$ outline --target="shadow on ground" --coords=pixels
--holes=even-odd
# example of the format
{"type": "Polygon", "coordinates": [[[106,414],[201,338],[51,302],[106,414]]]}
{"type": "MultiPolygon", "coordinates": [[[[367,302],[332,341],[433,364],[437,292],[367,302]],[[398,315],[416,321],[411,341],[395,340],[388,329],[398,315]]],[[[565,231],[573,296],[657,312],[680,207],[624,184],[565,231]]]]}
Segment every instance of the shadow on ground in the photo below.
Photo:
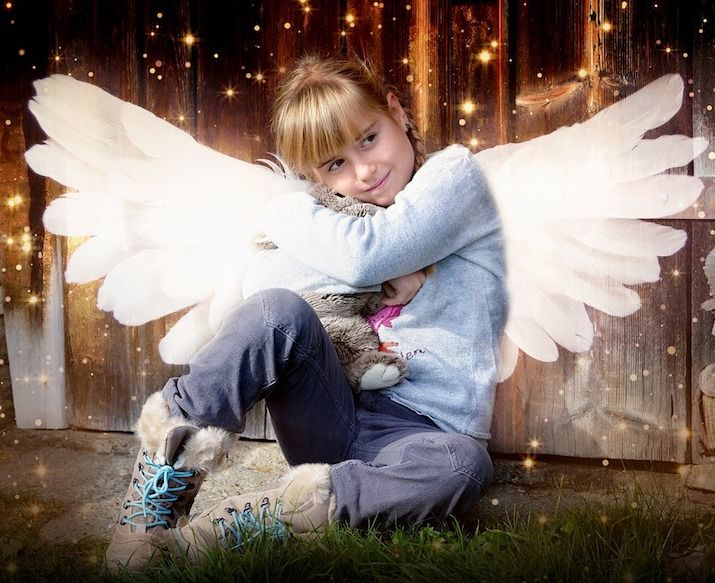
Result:
{"type": "MultiPolygon", "coordinates": [[[[0,489],[5,528],[0,528],[0,547],[14,548],[25,530],[39,536],[42,544],[71,544],[93,541],[92,546],[108,540],[131,474],[131,467],[137,451],[137,440],[130,434],[68,430],[52,431],[22,430],[6,426],[0,437],[0,489]]],[[[607,502],[617,490],[638,484],[645,488],[652,487],[687,502],[694,509],[715,510],[715,492],[687,488],[682,474],[626,469],[613,461],[606,467],[598,463],[582,463],[560,460],[538,461],[529,469],[519,460],[496,457],[495,462],[495,479],[476,510],[475,518],[484,524],[497,523],[515,512],[549,515],[558,505],[565,507],[596,499],[607,502]]],[[[194,510],[202,510],[228,496],[274,486],[288,467],[276,443],[240,440],[232,452],[229,467],[208,477],[197,498],[194,510]]]]}

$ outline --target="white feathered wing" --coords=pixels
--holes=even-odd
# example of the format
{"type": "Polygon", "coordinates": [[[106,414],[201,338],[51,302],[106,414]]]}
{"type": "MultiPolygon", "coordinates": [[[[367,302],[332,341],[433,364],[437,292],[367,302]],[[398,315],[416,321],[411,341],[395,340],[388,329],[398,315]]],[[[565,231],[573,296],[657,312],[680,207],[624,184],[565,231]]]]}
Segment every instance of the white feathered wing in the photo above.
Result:
{"type": "Polygon", "coordinates": [[[686,243],[685,232],[639,220],[669,216],[694,204],[703,187],[702,181],[692,176],[662,174],[668,169],[685,165],[707,148],[706,139],[672,135],[643,140],[644,133],[665,123],[680,109],[684,84],[678,75],[664,76],[586,121],[522,143],[499,146],[476,154],[496,200],[503,223],[510,311],[502,344],[502,367],[499,380],[507,379],[514,371],[519,349],[542,362],[558,359],[557,344],[575,353],[590,349],[593,339],[593,328],[585,304],[614,316],[626,316],[640,309],[640,297],[628,285],[658,281],[660,274],[658,257],[672,255],[686,243]]]}
{"type": "Polygon", "coordinates": [[[242,301],[241,284],[245,267],[254,251],[254,211],[273,196],[294,191],[307,191],[309,183],[224,155],[196,142],[191,136],[141,108],[118,99],[95,86],[60,74],[35,82],[36,96],[29,105],[49,139],[26,152],[26,161],[35,172],[54,179],[73,190],[52,202],[45,211],[44,223],[47,230],[58,235],[90,237],[71,255],[66,272],[67,282],[86,282],[104,277],[98,296],[98,307],[112,313],[122,324],[139,325],[193,305],[160,342],[160,354],[167,363],[183,364],[214,335],[227,312],[242,301]]]}
{"type": "MultiPolygon", "coordinates": [[[[29,106],[50,139],[26,153],[27,162],[36,171],[75,190],[52,202],[43,217],[48,231],[67,236],[90,236],[71,256],[65,277],[72,283],[104,278],[98,297],[99,308],[113,312],[118,321],[134,326],[193,305],[159,344],[164,361],[183,364],[214,335],[226,312],[241,301],[241,277],[254,248],[253,212],[273,195],[310,189],[309,184],[221,154],[197,143],[193,138],[141,108],[122,101],[92,85],[58,75],[36,82],[37,95],[29,106]]],[[[500,146],[475,154],[490,183],[502,217],[506,246],[510,313],[502,346],[501,381],[512,374],[519,349],[542,362],[558,358],[557,344],[576,353],[590,348],[594,331],[584,305],[621,317],[637,311],[640,297],[626,285],[656,281],[660,272],[658,257],[673,254],[685,244],[685,233],[636,219],[668,216],[692,205],[702,189],[701,181],[692,177],[661,174],[669,168],[685,165],[707,147],[704,139],[672,135],[644,141],[643,133],[668,121],[682,104],[682,80],[674,75],[662,78],[584,122],[523,143],[500,146]]]]}

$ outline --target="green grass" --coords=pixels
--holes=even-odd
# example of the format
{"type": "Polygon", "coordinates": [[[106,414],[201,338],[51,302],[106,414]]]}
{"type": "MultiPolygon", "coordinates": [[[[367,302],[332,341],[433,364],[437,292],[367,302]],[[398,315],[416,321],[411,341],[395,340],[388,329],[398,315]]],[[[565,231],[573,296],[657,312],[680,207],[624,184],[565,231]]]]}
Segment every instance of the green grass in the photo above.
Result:
{"type": "Polygon", "coordinates": [[[95,540],[68,547],[44,547],[34,539],[31,528],[22,546],[7,546],[0,550],[5,568],[11,560],[15,571],[0,571],[0,581],[143,581],[154,583],[169,581],[201,582],[220,581],[394,581],[428,582],[443,581],[533,582],[554,581],[715,581],[715,513],[691,510],[684,499],[661,492],[645,491],[636,485],[627,491],[616,492],[606,504],[584,500],[576,504],[558,503],[549,515],[512,510],[500,520],[466,529],[452,522],[434,526],[412,527],[388,531],[371,528],[364,532],[337,526],[330,527],[322,537],[310,539],[295,538],[281,544],[262,539],[251,542],[241,553],[215,552],[203,564],[191,566],[181,558],[167,560],[138,575],[108,575],[100,565],[102,547],[95,540]]]}

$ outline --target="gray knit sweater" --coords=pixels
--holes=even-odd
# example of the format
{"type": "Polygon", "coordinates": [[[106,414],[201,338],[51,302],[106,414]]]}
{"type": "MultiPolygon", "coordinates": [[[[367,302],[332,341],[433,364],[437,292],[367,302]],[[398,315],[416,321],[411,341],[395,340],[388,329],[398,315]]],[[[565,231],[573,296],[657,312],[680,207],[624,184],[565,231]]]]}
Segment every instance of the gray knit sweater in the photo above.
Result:
{"type": "Polygon", "coordinates": [[[248,269],[244,285],[244,296],[269,287],[284,287],[297,291],[313,290],[328,293],[351,293],[379,289],[380,283],[434,264],[435,269],[410,304],[386,314],[377,332],[384,348],[400,353],[409,363],[410,377],[384,392],[393,400],[432,419],[443,430],[464,433],[479,439],[489,439],[498,367],[499,345],[508,311],[502,234],[498,214],[479,168],[468,148],[451,146],[430,156],[392,205],[372,216],[360,218],[339,214],[320,206],[309,194],[287,194],[269,203],[259,217],[260,226],[279,249],[259,252],[248,269]]]}

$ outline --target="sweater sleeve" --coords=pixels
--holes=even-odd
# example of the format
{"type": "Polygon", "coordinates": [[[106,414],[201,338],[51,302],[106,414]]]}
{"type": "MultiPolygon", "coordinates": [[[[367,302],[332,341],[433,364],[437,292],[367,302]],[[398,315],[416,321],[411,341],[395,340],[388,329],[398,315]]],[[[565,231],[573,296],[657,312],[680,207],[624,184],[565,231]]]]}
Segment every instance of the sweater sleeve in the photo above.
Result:
{"type": "Polygon", "coordinates": [[[297,261],[281,249],[259,250],[254,256],[248,266],[243,282],[243,296],[247,297],[260,290],[279,287],[289,289],[298,293],[307,292],[315,292],[323,294],[351,294],[367,292],[378,292],[382,289],[379,285],[362,288],[353,287],[329,277],[297,261]]]}
{"type": "Polygon", "coordinates": [[[276,244],[300,262],[335,279],[356,287],[375,285],[396,277],[408,274],[433,264],[494,231],[494,206],[482,175],[470,151],[462,146],[452,146],[431,156],[395,200],[394,204],[372,216],[354,217],[336,213],[320,205],[309,195],[290,193],[272,201],[260,212],[259,225],[276,244]]]}

